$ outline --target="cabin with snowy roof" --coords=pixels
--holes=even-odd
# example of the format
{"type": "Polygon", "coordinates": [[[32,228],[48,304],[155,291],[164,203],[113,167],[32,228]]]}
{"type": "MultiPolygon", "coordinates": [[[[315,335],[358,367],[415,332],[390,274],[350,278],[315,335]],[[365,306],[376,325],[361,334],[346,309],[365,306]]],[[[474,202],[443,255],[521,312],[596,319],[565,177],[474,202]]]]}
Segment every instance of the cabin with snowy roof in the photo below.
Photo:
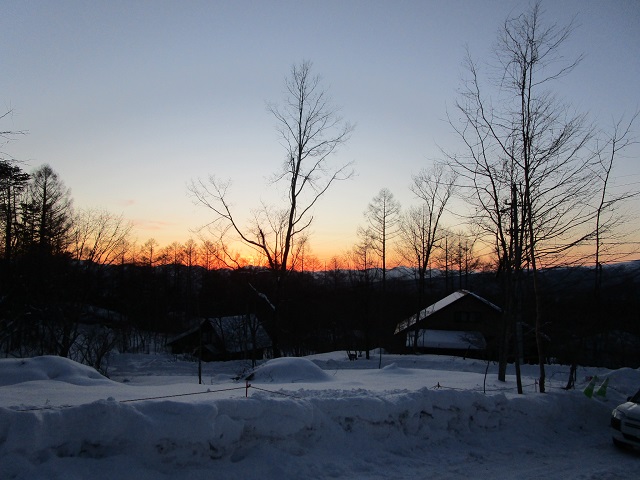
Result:
{"type": "Polygon", "coordinates": [[[255,314],[228,316],[200,319],[194,327],[168,341],[167,345],[173,354],[188,354],[205,361],[222,361],[240,359],[246,359],[259,360],[264,358],[266,354],[271,348],[271,339],[255,314]]]}
{"type": "Polygon", "coordinates": [[[478,358],[494,358],[497,352],[502,312],[501,308],[476,294],[466,290],[460,290],[451,294],[398,323],[394,333],[396,344],[401,351],[431,353],[451,355],[460,355],[478,358]]]}

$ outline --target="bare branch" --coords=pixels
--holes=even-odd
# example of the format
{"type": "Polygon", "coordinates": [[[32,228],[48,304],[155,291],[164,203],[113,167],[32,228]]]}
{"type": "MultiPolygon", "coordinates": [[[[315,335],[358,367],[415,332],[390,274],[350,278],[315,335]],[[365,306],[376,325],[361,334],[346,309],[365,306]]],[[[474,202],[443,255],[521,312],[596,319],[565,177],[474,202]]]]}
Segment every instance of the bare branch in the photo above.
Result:
{"type": "Polygon", "coordinates": [[[351,178],[353,171],[351,162],[336,167],[330,164],[330,157],[349,139],[354,127],[342,119],[337,108],[332,105],[319,76],[312,75],[310,62],[306,61],[292,67],[290,74],[285,80],[285,97],[281,104],[270,104],[266,107],[276,120],[278,136],[285,151],[283,166],[271,179],[273,185],[285,185],[288,204],[281,209],[262,204],[260,209],[252,212],[252,218],[247,225],[241,224],[229,201],[229,182],[222,182],[211,175],[208,182],[194,181],[188,188],[195,202],[213,211],[214,217],[209,226],[220,223],[222,232],[232,232],[246,245],[254,249],[264,256],[270,268],[283,273],[292,268],[292,255],[302,241],[306,241],[306,233],[313,221],[312,210],[334,182],[351,178]]]}

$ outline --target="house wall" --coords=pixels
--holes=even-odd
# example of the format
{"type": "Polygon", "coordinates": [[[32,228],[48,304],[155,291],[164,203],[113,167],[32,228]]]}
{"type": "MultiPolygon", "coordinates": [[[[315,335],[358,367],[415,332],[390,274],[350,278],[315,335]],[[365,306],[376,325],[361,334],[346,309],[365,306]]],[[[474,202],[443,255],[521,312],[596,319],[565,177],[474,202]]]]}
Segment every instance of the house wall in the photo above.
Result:
{"type": "Polygon", "coordinates": [[[437,329],[446,330],[460,330],[479,331],[485,335],[485,338],[497,336],[500,330],[500,325],[501,313],[490,307],[490,306],[470,295],[467,295],[456,302],[433,314],[421,322],[419,322],[419,328],[437,329]]]}
{"type": "MultiPolygon", "coordinates": [[[[471,295],[466,295],[453,303],[436,312],[412,327],[409,331],[396,335],[406,341],[407,335],[411,335],[415,329],[466,331],[478,331],[484,336],[487,343],[487,350],[481,353],[483,357],[488,355],[492,358],[497,355],[502,314],[482,301],[471,295]]],[[[432,353],[446,353],[433,351],[432,353]]]]}

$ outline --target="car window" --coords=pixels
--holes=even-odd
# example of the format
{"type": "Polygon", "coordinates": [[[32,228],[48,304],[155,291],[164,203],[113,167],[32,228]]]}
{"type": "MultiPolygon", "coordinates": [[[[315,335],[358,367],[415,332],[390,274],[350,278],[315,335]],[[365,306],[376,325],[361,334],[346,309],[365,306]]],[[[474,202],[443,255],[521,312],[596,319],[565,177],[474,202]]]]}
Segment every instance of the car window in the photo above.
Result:
{"type": "Polygon", "coordinates": [[[630,401],[635,403],[639,403],[640,405],[640,390],[632,397],[631,397],[630,401]]]}

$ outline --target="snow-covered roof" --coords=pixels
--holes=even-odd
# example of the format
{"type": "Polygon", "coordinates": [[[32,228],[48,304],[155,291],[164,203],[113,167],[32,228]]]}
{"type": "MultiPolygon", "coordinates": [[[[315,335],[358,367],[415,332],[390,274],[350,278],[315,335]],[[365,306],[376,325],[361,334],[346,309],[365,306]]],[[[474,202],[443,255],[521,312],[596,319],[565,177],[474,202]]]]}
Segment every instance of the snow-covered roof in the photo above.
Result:
{"type": "Polygon", "coordinates": [[[484,337],[480,332],[474,331],[425,330],[427,329],[422,329],[418,331],[417,339],[412,335],[407,335],[406,344],[407,347],[414,347],[414,341],[416,347],[422,348],[468,350],[466,349],[479,350],[486,348],[486,341],[484,337]]]}
{"type": "MultiPolygon", "coordinates": [[[[420,311],[419,317],[417,321],[421,321],[439,311],[461,299],[468,295],[470,295],[499,312],[502,310],[494,304],[483,298],[467,290],[459,290],[449,295],[420,311]]],[[[416,322],[416,315],[413,315],[398,323],[394,334],[397,334],[413,326],[416,322]]]]}

